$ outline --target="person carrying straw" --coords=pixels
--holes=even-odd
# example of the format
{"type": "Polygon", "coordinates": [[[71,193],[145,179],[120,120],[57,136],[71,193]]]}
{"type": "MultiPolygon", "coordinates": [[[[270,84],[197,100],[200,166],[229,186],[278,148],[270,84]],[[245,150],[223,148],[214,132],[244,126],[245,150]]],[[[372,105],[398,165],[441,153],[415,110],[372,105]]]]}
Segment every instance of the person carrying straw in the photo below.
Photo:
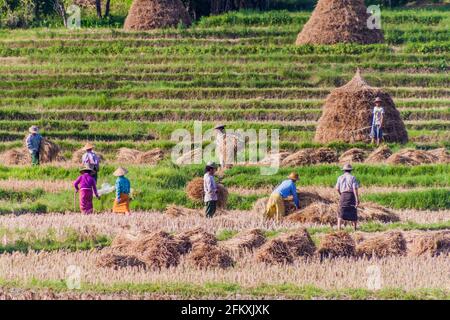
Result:
{"type": "Polygon", "coordinates": [[[218,189],[215,180],[214,176],[217,169],[217,165],[213,162],[208,162],[205,168],[204,181],[204,200],[206,208],[205,214],[207,218],[212,218],[215,213],[217,208],[218,194],[218,189]]]}
{"type": "Polygon", "coordinates": [[[130,209],[129,205],[130,201],[130,195],[131,189],[130,182],[125,176],[128,172],[128,170],[124,168],[120,167],[112,174],[117,177],[115,185],[116,193],[116,197],[114,201],[113,208],[113,213],[127,214],[128,216],[130,213],[130,209]]]}
{"type": "Polygon", "coordinates": [[[26,142],[27,148],[31,156],[31,162],[33,166],[38,166],[40,163],[40,148],[42,141],[42,137],[39,133],[39,128],[36,126],[31,126],[29,129],[29,134],[26,139],[26,142]]]}
{"type": "Polygon", "coordinates": [[[80,175],[73,184],[75,189],[76,193],[79,193],[79,201],[80,211],[85,214],[93,214],[93,195],[95,195],[99,200],[100,198],[97,191],[95,179],[93,177],[94,173],[95,173],[93,169],[88,166],[84,166],[80,171],[80,175]]]}
{"type": "Polygon", "coordinates": [[[288,179],[283,181],[278,187],[274,189],[274,190],[269,198],[266,208],[265,215],[265,219],[271,219],[275,218],[279,222],[286,213],[284,202],[284,199],[292,195],[296,208],[299,209],[299,200],[297,192],[296,183],[299,179],[298,173],[292,172],[288,177],[288,179]]]}
{"type": "Polygon", "coordinates": [[[344,174],[339,177],[335,187],[340,196],[339,210],[338,217],[338,230],[341,230],[341,226],[342,220],[349,221],[353,221],[354,229],[357,230],[357,220],[358,222],[357,208],[359,205],[359,191],[358,193],[359,184],[356,178],[351,174],[353,169],[350,164],[345,164],[343,168],[344,174]]]}

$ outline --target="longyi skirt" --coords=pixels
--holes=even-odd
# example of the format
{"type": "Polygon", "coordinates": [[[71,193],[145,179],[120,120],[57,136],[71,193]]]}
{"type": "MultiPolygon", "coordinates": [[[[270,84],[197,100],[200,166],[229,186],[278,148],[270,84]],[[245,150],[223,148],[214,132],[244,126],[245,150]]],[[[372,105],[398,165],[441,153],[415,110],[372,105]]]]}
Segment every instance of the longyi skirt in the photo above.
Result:
{"type": "Polygon", "coordinates": [[[80,211],[85,214],[92,214],[93,212],[93,190],[91,189],[85,188],[81,188],[79,191],[79,199],[80,211]]]}
{"type": "Polygon", "coordinates": [[[341,194],[340,199],[340,204],[339,217],[344,220],[349,221],[356,221],[358,220],[356,204],[356,200],[355,196],[353,192],[345,192],[341,194]]]}
{"type": "Polygon", "coordinates": [[[130,199],[128,195],[124,193],[121,193],[120,196],[120,203],[117,203],[117,200],[114,200],[113,211],[113,213],[125,213],[130,212],[129,205],[130,199]]]}

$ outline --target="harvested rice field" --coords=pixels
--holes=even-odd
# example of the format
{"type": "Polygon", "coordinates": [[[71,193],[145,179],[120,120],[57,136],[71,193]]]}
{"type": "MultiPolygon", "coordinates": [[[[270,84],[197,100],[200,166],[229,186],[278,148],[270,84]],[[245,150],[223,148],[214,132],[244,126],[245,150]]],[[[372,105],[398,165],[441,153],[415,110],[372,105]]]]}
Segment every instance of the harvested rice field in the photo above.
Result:
{"type": "MultiPolygon", "coordinates": [[[[326,33],[311,39],[311,24],[299,35],[311,16],[312,11],[238,11],[192,19],[178,8],[173,9],[176,18],[143,23],[137,11],[125,21],[131,0],[112,5],[112,19],[97,24],[94,8],[82,8],[82,29],[70,30],[58,23],[21,28],[6,28],[0,15],[0,300],[167,300],[190,299],[232,300],[385,299],[450,299],[450,82],[448,62],[450,58],[450,8],[439,6],[426,9],[382,9],[382,31],[359,40],[356,28],[348,33],[350,40],[326,33]],[[247,131],[279,130],[279,150],[252,158],[247,150],[244,159],[217,173],[220,178],[218,211],[212,219],[206,219],[203,204],[204,159],[193,164],[190,157],[214,144],[211,140],[193,141],[199,122],[204,136],[220,122],[230,129],[247,131]],[[82,214],[73,188],[87,141],[94,144],[101,161],[97,185],[115,184],[113,173],[119,165],[127,168],[132,190],[131,215],[112,214],[114,192],[93,200],[93,215],[82,214]],[[351,162],[360,185],[359,230],[355,231],[349,223],[337,230],[339,196],[334,188],[342,166],[351,162]],[[287,215],[278,221],[263,217],[269,194],[293,171],[298,173],[299,210],[286,200],[287,215]],[[370,143],[371,104],[376,96],[382,99],[388,119],[385,140],[380,147],[370,143]],[[31,156],[23,143],[32,124],[38,126],[45,142],[41,149],[41,166],[31,166],[31,156]],[[173,151],[179,142],[173,135],[183,129],[189,154],[174,158],[173,151]],[[277,158],[278,169],[270,175],[260,173],[277,158]],[[339,119],[347,117],[351,119],[342,125],[339,119]]],[[[315,14],[312,20],[322,24],[324,18],[315,14]]]]}

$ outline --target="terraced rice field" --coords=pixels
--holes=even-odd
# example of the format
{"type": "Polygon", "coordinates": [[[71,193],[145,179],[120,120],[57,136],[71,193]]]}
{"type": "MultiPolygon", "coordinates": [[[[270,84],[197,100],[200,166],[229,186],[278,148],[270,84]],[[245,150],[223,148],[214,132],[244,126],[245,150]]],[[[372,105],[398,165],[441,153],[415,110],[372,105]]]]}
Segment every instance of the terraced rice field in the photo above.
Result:
{"type": "MultiPolygon", "coordinates": [[[[95,262],[118,234],[160,230],[176,233],[200,227],[215,235],[221,244],[245,230],[260,228],[268,240],[305,226],[316,245],[320,246],[322,236],[331,233],[334,226],[326,224],[264,221],[260,214],[251,210],[256,200],[265,196],[292,170],[299,171],[301,190],[334,196],[333,186],[340,173],[337,163],[282,168],[274,176],[260,176],[258,167],[236,166],[225,172],[222,182],[231,191],[227,210],[211,221],[197,215],[174,217],[162,213],[171,204],[201,210],[200,206],[187,198],[184,187],[192,178],[203,174],[202,165],[177,166],[170,161],[171,133],[180,127],[192,132],[194,121],[203,120],[203,130],[212,128],[215,123],[222,122],[235,129],[280,129],[280,149],[292,152],[305,148],[329,147],[340,153],[355,146],[371,152],[373,145],[334,143],[327,145],[313,143],[313,136],[325,97],[332,89],[349,81],[359,66],[370,85],[381,87],[391,94],[405,122],[410,140],[406,146],[390,144],[392,151],[408,148],[427,150],[439,148],[450,149],[450,82],[448,62],[450,57],[449,11],[402,11],[383,11],[383,28],[387,43],[379,45],[294,46],[296,35],[311,14],[307,12],[232,13],[202,19],[190,28],[127,33],[117,28],[86,28],[76,31],[61,29],[0,30],[0,153],[21,146],[29,125],[39,125],[43,135],[60,145],[66,160],[87,141],[95,142],[97,152],[105,157],[98,183],[114,183],[112,173],[118,164],[126,165],[136,196],[131,206],[135,212],[130,218],[109,214],[112,204],[111,195],[95,202],[96,216],[81,216],[74,207],[71,183],[77,176],[77,165],[69,161],[31,168],[26,166],[0,166],[0,298],[112,298],[139,299],[206,298],[373,299],[450,299],[450,256],[414,256],[409,248],[404,255],[372,259],[358,257],[297,259],[292,264],[267,266],[256,262],[251,251],[236,259],[236,266],[225,271],[218,269],[196,270],[183,255],[178,266],[155,271],[131,267],[117,270],[98,267],[95,262]],[[116,160],[117,151],[123,147],[144,151],[159,147],[165,152],[165,159],[155,166],[122,163],[116,160]],[[69,291],[65,282],[66,272],[69,265],[77,265],[82,269],[81,290],[69,291]],[[367,287],[367,267],[380,267],[383,286],[379,291],[367,287]]],[[[450,165],[446,163],[411,166],[361,163],[355,165],[355,174],[361,182],[362,201],[379,203],[400,217],[398,222],[363,221],[359,232],[371,235],[398,229],[408,238],[417,233],[450,231],[450,165]]]]}

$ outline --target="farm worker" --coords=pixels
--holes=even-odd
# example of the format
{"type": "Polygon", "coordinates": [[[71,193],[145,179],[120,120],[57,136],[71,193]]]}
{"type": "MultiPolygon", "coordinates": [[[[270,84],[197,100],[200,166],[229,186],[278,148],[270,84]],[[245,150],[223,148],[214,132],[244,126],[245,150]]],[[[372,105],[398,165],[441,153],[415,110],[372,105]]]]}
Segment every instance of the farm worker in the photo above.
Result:
{"type": "Polygon", "coordinates": [[[381,105],[382,101],[380,97],[375,98],[375,106],[373,109],[373,115],[371,131],[372,144],[376,141],[377,146],[379,145],[382,140],[383,134],[383,130],[382,130],[384,118],[384,113],[385,113],[384,109],[381,105]]]}
{"type": "Polygon", "coordinates": [[[116,196],[114,202],[113,208],[113,212],[115,213],[130,214],[129,201],[130,203],[130,193],[131,191],[130,182],[125,176],[128,172],[128,170],[124,168],[120,167],[112,174],[117,177],[116,184],[115,182],[116,196]]]}
{"type": "Polygon", "coordinates": [[[343,168],[344,174],[339,177],[335,187],[338,192],[340,196],[340,201],[338,219],[338,229],[341,230],[341,224],[342,220],[348,221],[352,221],[354,226],[355,231],[357,228],[357,222],[358,218],[357,213],[357,208],[359,205],[359,194],[358,192],[359,184],[357,180],[351,173],[353,169],[350,164],[345,164],[343,168]]]}
{"type": "Polygon", "coordinates": [[[297,192],[296,183],[299,179],[298,173],[292,172],[288,177],[288,179],[283,181],[278,187],[274,189],[274,190],[269,198],[266,209],[265,216],[266,218],[271,219],[275,218],[279,222],[285,214],[284,199],[290,196],[293,196],[294,203],[297,209],[299,209],[299,200],[297,192]]]}
{"type": "Polygon", "coordinates": [[[39,155],[41,143],[43,138],[42,137],[39,133],[39,128],[36,126],[31,126],[29,129],[29,134],[26,139],[26,143],[27,147],[31,156],[31,159],[32,165],[39,165],[40,163],[40,153],[39,155]]]}
{"type": "Polygon", "coordinates": [[[93,169],[88,166],[84,166],[80,171],[80,175],[81,174],[73,184],[77,193],[79,193],[79,203],[81,212],[85,214],[91,214],[93,211],[93,195],[95,195],[99,200],[100,198],[97,191],[95,179],[93,177],[94,173],[95,173],[93,169]]]}
{"type": "Polygon", "coordinates": [[[225,125],[219,124],[214,128],[216,132],[216,143],[217,151],[221,169],[226,169],[230,167],[234,163],[235,155],[238,151],[239,142],[241,139],[237,134],[233,133],[227,133],[225,125]]]}
{"type": "Polygon", "coordinates": [[[215,213],[217,208],[218,194],[218,189],[214,177],[215,171],[216,173],[217,165],[213,162],[208,162],[205,168],[204,181],[204,200],[206,207],[206,218],[212,218],[215,213]]]}
{"type": "Polygon", "coordinates": [[[82,164],[91,167],[94,171],[95,172],[93,176],[96,182],[97,182],[98,174],[100,167],[100,160],[96,153],[93,151],[94,147],[94,145],[90,143],[88,143],[82,148],[85,152],[82,157],[82,164]]]}

